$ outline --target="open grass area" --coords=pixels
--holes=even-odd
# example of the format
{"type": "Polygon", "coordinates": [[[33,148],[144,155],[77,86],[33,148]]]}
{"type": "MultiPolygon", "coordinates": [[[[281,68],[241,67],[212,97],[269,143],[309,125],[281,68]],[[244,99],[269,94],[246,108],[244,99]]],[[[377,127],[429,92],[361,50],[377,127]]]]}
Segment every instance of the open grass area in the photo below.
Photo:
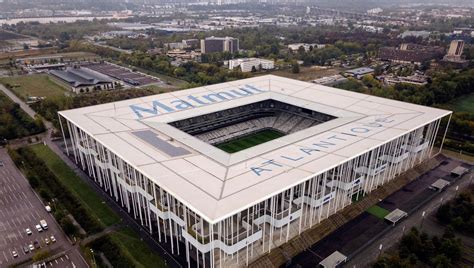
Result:
{"type": "Polygon", "coordinates": [[[373,215],[378,218],[383,219],[384,219],[384,217],[390,213],[389,211],[379,206],[375,205],[365,210],[369,213],[373,215]]]}
{"type": "Polygon", "coordinates": [[[164,261],[145,244],[145,242],[141,241],[137,234],[130,228],[126,228],[121,230],[110,235],[114,242],[119,246],[120,246],[123,252],[132,257],[132,258],[135,263],[135,267],[166,267],[164,261]]]}
{"type": "Polygon", "coordinates": [[[33,96],[51,98],[49,97],[63,96],[68,90],[51,79],[47,74],[35,74],[33,75],[27,75],[10,77],[6,77],[0,78],[0,82],[11,89],[16,95],[25,100],[29,97],[33,96]]]}
{"type": "Polygon", "coordinates": [[[96,216],[103,225],[109,226],[119,222],[120,220],[119,216],[107,205],[103,201],[91,188],[76,175],[72,169],[68,166],[48,147],[42,144],[32,145],[31,147],[35,154],[45,162],[46,166],[60,181],[66,187],[78,197],[90,214],[96,216]]]}
{"type": "Polygon", "coordinates": [[[274,130],[264,130],[259,132],[248,135],[223,143],[217,145],[215,146],[226,152],[230,153],[234,153],[254,146],[283,136],[285,135],[274,130]]]}
{"type": "Polygon", "coordinates": [[[467,112],[473,114],[474,114],[474,93],[471,93],[471,94],[459,97],[450,102],[447,106],[447,109],[450,109],[456,112],[467,112]]]}

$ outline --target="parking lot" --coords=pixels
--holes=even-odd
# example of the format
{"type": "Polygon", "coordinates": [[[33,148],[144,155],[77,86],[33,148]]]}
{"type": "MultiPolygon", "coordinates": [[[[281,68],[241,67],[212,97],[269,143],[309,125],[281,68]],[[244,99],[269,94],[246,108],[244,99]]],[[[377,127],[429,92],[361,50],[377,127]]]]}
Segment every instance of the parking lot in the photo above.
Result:
{"type": "MultiPolygon", "coordinates": [[[[40,250],[45,250],[55,254],[71,247],[71,245],[50,213],[46,211],[44,206],[29,185],[27,181],[18,170],[8,155],[6,149],[0,149],[0,267],[5,267],[25,261],[31,258],[34,254],[40,250]],[[41,219],[47,221],[47,229],[40,226],[41,219]]],[[[77,256],[73,258],[78,259],[77,253],[71,252],[77,256]]],[[[80,264],[76,267],[87,267],[80,264]]],[[[63,265],[57,267],[66,267],[63,265]]]]}

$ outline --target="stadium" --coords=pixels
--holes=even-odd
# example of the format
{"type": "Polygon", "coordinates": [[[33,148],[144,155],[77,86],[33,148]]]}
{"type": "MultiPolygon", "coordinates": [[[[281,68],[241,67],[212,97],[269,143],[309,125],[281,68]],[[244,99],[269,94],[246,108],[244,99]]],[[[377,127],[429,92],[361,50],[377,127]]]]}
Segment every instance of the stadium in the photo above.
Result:
{"type": "Polygon", "coordinates": [[[110,195],[161,241],[170,245],[172,253],[185,256],[188,266],[211,267],[233,267],[246,266],[257,258],[315,226],[323,220],[411,168],[437,154],[441,149],[451,112],[270,75],[151,96],[59,112],[59,116],[67,153],[110,195]]]}

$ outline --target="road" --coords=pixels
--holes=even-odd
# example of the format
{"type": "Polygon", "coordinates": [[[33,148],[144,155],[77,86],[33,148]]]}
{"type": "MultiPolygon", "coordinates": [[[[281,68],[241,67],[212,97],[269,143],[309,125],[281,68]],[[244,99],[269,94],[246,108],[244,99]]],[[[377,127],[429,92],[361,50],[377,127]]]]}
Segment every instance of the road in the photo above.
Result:
{"type": "Polygon", "coordinates": [[[425,211],[425,217],[432,214],[442,203],[455,197],[458,192],[461,191],[471,184],[474,172],[472,170],[470,173],[465,175],[454,183],[442,193],[441,193],[435,198],[420,208],[414,213],[408,216],[407,218],[392,229],[383,236],[375,241],[369,246],[345,264],[344,267],[367,267],[376,260],[378,256],[386,250],[390,250],[400,239],[406,231],[410,230],[413,227],[424,229],[422,223],[425,219],[421,216],[425,211]],[[381,244],[382,246],[382,252],[378,249],[381,244]],[[459,187],[458,191],[455,190],[458,185],[459,187]]]}

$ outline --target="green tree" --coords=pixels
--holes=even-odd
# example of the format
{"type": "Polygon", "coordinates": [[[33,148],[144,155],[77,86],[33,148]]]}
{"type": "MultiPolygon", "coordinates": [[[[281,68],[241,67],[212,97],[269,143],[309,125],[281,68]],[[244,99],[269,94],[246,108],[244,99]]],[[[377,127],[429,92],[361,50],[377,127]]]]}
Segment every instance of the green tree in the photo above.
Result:
{"type": "Polygon", "coordinates": [[[292,73],[296,73],[295,74],[300,72],[300,68],[298,63],[297,62],[293,62],[295,63],[292,63],[292,73]]]}

